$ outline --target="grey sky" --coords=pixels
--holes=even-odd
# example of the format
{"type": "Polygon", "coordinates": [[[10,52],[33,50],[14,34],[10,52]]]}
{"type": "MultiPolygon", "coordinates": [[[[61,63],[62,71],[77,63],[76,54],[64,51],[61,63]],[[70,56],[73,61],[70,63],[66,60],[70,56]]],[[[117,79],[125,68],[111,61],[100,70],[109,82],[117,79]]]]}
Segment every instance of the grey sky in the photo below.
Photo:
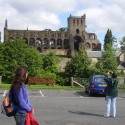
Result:
{"type": "Polygon", "coordinates": [[[36,30],[41,30],[49,28],[53,30],[57,30],[61,27],[66,27],[67,25],[66,23],[67,17],[71,14],[75,16],[81,16],[86,13],[86,22],[87,28],[85,29],[89,32],[94,32],[96,33],[99,40],[103,43],[103,40],[106,32],[109,27],[111,29],[113,34],[116,38],[121,39],[121,37],[125,36],[125,0],[44,0],[35,0],[37,1],[31,0],[0,0],[0,30],[2,33],[2,42],[3,40],[3,31],[5,23],[5,19],[9,20],[8,21],[8,28],[17,29],[27,29],[27,26],[29,29],[36,30]]]}

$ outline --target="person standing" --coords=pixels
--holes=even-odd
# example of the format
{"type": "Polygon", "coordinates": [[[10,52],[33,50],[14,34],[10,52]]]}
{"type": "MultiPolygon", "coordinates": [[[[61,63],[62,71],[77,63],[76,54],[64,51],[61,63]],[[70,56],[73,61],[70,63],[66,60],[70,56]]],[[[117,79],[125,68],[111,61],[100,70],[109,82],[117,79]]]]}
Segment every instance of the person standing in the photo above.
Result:
{"type": "Polygon", "coordinates": [[[17,111],[14,117],[15,119],[16,125],[25,125],[26,117],[27,113],[29,112],[33,112],[33,109],[28,97],[28,92],[27,88],[25,84],[28,74],[28,70],[25,68],[27,67],[21,66],[16,70],[15,75],[15,76],[10,89],[10,94],[13,95],[14,99],[17,104],[17,111]]]}
{"type": "Polygon", "coordinates": [[[117,76],[114,71],[112,74],[111,72],[111,78],[105,78],[105,82],[107,83],[107,87],[105,88],[106,98],[106,112],[104,116],[107,118],[110,116],[114,118],[116,117],[116,99],[118,95],[118,90],[117,85],[118,87],[118,81],[117,76]],[[111,107],[111,112],[110,110],[111,107]]]}

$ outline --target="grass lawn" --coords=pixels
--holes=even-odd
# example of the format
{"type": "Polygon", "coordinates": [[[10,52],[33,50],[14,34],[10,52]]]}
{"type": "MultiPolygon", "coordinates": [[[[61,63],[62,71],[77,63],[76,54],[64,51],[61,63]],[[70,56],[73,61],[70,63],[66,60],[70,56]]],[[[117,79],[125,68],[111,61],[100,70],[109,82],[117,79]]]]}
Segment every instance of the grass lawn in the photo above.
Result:
{"type": "MultiPolygon", "coordinates": [[[[53,85],[55,86],[47,85],[32,85],[28,86],[27,84],[27,88],[30,89],[58,89],[71,90],[83,90],[84,92],[84,88],[78,86],[70,87],[72,86],[67,86],[53,85]]],[[[11,85],[12,84],[1,84],[0,87],[0,89],[9,89],[11,85]]],[[[125,93],[125,86],[119,86],[119,93],[125,93]]]]}
{"type": "MultiPolygon", "coordinates": [[[[53,85],[55,86],[47,85],[32,85],[28,86],[27,84],[27,88],[30,89],[59,89],[72,90],[83,90],[85,89],[77,86],[74,87],[68,86],[67,86],[53,85]]],[[[9,89],[11,85],[9,84],[1,84],[0,87],[0,89],[9,89]]]]}

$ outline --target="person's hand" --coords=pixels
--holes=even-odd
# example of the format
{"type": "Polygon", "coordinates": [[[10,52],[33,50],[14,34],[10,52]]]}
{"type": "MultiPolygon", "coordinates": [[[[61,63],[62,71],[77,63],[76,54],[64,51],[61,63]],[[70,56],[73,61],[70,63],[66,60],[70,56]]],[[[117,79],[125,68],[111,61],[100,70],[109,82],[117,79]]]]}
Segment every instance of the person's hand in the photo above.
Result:
{"type": "Polygon", "coordinates": [[[34,109],[31,110],[32,114],[34,114],[34,109]]]}

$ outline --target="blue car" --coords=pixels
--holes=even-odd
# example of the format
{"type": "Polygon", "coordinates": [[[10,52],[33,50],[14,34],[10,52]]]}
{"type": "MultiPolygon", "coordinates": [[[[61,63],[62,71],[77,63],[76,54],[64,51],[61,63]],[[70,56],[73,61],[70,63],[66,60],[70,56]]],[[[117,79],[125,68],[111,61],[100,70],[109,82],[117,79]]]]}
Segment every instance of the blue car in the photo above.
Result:
{"type": "Polygon", "coordinates": [[[107,85],[107,84],[104,80],[105,77],[108,77],[104,75],[94,75],[90,77],[88,82],[87,82],[85,86],[85,90],[89,95],[90,96],[96,94],[104,94],[104,91],[107,85]]]}

